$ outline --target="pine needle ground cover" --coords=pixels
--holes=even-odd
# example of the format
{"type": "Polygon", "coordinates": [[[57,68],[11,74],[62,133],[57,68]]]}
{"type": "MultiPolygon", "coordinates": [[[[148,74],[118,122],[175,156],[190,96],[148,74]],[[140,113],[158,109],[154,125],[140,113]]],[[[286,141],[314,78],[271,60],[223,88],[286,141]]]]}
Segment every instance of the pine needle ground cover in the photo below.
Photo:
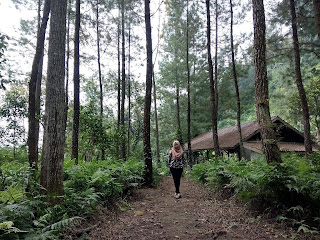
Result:
{"type": "Polygon", "coordinates": [[[1,165],[0,180],[1,184],[0,189],[0,239],[59,239],[59,232],[72,224],[77,223],[95,212],[99,207],[104,206],[113,202],[131,188],[139,187],[143,183],[142,179],[144,166],[143,162],[136,160],[129,160],[124,163],[120,161],[108,160],[109,161],[89,162],[81,162],[75,166],[73,161],[65,161],[64,166],[64,195],[60,204],[53,207],[47,202],[46,196],[41,194],[41,188],[38,183],[39,172],[32,172],[26,164],[12,162],[1,165]]]}
{"type": "Polygon", "coordinates": [[[299,231],[319,233],[320,225],[320,154],[316,153],[306,158],[291,154],[282,156],[283,162],[267,164],[264,159],[259,159],[251,161],[240,161],[236,158],[220,158],[201,163],[193,167],[191,174],[192,178],[199,182],[203,183],[214,189],[224,191],[230,191],[240,200],[246,202],[249,206],[257,208],[264,212],[272,216],[276,215],[278,220],[292,225],[299,231]]]}

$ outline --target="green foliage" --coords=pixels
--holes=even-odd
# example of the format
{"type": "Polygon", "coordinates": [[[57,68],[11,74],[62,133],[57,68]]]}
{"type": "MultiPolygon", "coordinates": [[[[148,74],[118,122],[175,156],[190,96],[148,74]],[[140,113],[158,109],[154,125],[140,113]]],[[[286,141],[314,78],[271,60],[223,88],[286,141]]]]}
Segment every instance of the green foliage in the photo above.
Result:
{"type": "Polygon", "coordinates": [[[15,154],[13,154],[13,149],[10,147],[4,147],[0,148],[0,166],[6,163],[13,162],[13,161],[16,163],[24,163],[26,162],[28,158],[27,151],[25,146],[22,146],[15,149],[15,154]]]}
{"type": "MultiPolygon", "coordinates": [[[[25,89],[21,86],[17,86],[7,91],[3,100],[2,104],[0,108],[0,118],[6,121],[6,125],[1,128],[1,132],[2,138],[1,137],[2,144],[6,144],[13,147],[15,151],[15,149],[18,145],[23,145],[26,141],[24,137],[25,130],[23,120],[25,116],[26,118],[27,112],[27,100],[26,93],[25,89]]],[[[14,157],[15,153],[14,151],[14,157]]]]}
{"type": "Polygon", "coordinates": [[[1,72],[2,72],[3,69],[3,65],[6,61],[6,59],[4,54],[7,48],[8,43],[6,42],[8,41],[6,41],[8,37],[5,35],[1,33],[0,34],[0,79],[1,81],[3,77],[1,72]]]}
{"type": "Polygon", "coordinates": [[[196,165],[191,172],[191,176],[197,181],[204,183],[215,188],[231,188],[236,196],[243,201],[258,204],[281,213],[285,218],[296,219],[298,227],[303,225],[298,223],[307,219],[316,218],[320,212],[320,168],[319,153],[315,153],[307,159],[303,157],[292,154],[287,154],[282,156],[283,162],[267,164],[265,160],[261,159],[250,161],[239,161],[235,158],[221,158],[196,165]]]}
{"type": "Polygon", "coordinates": [[[22,189],[22,187],[16,184],[12,184],[12,185],[7,187],[4,191],[0,191],[0,201],[4,203],[7,203],[12,204],[12,203],[21,201],[24,198],[25,194],[24,189],[22,189]]]}
{"type": "Polygon", "coordinates": [[[111,159],[104,161],[97,161],[89,162],[79,161],[79,165],[74,165],[74,161],[68,159],[64,163],[64,194],[62,203],[52,207],[47,201],[47,197],[40,194],[40,186],[37,184],[39,173],[35,172],[35,180],[31,181],[29,177],[32,172],[27,165],[15,162],[3,164],[1,167],[0,178],[2,185],[0,191],[0,239],[59,239],[59,232],[68,226],[78,223],[91,214],[95,212],[98,206],[103,206],[112,202],[118,199],[127,191],[131,188],[139,187],[143,182],[144,166],[143,162],[131,159],[125,162],[117,161],[111,159]]]}

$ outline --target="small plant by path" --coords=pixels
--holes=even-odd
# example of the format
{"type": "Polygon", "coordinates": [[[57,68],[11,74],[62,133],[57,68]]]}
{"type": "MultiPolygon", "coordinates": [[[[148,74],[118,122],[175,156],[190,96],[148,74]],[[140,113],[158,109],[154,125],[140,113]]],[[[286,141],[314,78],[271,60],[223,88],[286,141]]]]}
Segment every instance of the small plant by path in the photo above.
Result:
{"type": "Polygon", "coordinates": [[[185,178],[182,178],[181,187],[182,199],[174,199],[174,189],[173,182],[171,177],[164,177],[157,188],[144,188],[135,190],[123,203],[119,205],[119,209],[111,211],[109,210],[102,210],[93,216],[94,217],[82,226],[72,230],[65,234],[64,239],[110,239],[114,240],[119,239],[147,240],[162,239],[235,239],[257,240],[264,239],[308,239],[312,240],[320,239],[319,236],[303,234],[295,231],[270,219],[266,219],[260,216],[256,216],[250,211],[240,204],[234,199],[225,199],[217,198],[201,186],[185,178]]]}

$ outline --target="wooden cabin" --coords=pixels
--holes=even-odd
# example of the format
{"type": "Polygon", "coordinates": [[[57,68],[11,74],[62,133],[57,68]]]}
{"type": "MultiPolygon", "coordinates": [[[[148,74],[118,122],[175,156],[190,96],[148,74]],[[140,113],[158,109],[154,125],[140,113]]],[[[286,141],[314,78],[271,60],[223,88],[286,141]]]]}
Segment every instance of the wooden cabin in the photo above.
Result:
{"type": "MultiPolygon", "coordinates": [[[[278,139],[278,145],[281,152],[289,152],[304,153],[305,149],[304,144],[304,135],[289,124],[277,116],[271,118],[274,125],[273,128],[276,130],[278,139]]],[[[261,142],[261,138],[260,127],[257,121],[241,124],[243,143],[245,151],[246,159],[253,159],[259,157],[263,154],[263,150],[261,142]]],[[[233,126],[217,130],[220,150],[228,154],[237,154],[239,158],[240,153],[239,148],[239,135],[237,126],[233,126]]],[[[193,152],[207,151],[213,149],[213,140],[212,131],[210,132],[202,133],[191,140],[191,148],[193,152]]],[[[319,146],[314,143],[313,146],[313,151],[319,151],[319,146]]],[[[187,151],[188,147],[187,142],[183,147],[187,151]]]]}

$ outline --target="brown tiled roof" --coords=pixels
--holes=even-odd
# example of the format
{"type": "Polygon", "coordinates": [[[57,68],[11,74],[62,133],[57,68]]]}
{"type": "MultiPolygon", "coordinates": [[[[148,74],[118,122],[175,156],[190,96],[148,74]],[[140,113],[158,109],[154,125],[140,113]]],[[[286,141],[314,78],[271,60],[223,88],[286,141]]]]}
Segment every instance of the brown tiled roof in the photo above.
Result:
{"type": "MultiPolygon", "coordinates": [[[[239,143],[239,139],[237,126],[233,126],[229,127],[218,130],[219,147],[223,150],[231,149],[235,147],[239,143]]],[[[204,133],[203,133],[197,136],[191,140],[191,149],[194,150],[205,150],[212,149],[214,148],[213,143],[213,138],[212,131],[204,133]]],[[[243,139],[245,139],[255,134],[259,129],[259,125],[257,121],[253,121],[255,122],[246,123],[241,125],[243,139]]],[[[188,148],[187,144],[184,145],[185,149],[189,149],[188,148]]]]}
{"type": "MultiPolygon", "coordinates": [[[[303,152],[305,151],[305,147],[303,143],[287,142],[278,142],[278,146],[281,152],[303,152]]],[[[244,147],[250,150],[255,152],[262,153],[262,146],[261,142],[244,142],[244,147]]],[[[315,145],[312,146],[314,152],[319,150],[319,146],[315,145]]]]}
{"type": "MultiPolygon", "coordinates": [[[[238,130],[237,126],[232,126],[218,130],[219,146],[221,150],[234,150],[238,147],[239,143],[239,137],[238,130]]],[[[261,152],[261,143],[255,141],[259,139],[253,139],[254,136],[259,136],[260,130],[259,126],[258,121],[252,121],[254,122],[245,123],[241,125],[242,134],[243,142],[246,142],[248,149],[254,148],[256,152],[261,152]]],[[[208,150],[214,148],[213,144],[213,140],[212,131],[204,133],[197,136],[191,140],[191,147],[193,151],[202,150],[208,150]]],[[[303,143],[281,143],[280,150],[283,151],[304,151],[303,143]]],[[[278,122],[282,123],[287,128],[301,138],[303,138],[303,134],[302,134],[296,129],[291,126],[279,117],[275,116],[271,118],[273,123],[278,122]]],[[[183,146],[187,150],[188,148],[187,143],[183,146]]]]}

